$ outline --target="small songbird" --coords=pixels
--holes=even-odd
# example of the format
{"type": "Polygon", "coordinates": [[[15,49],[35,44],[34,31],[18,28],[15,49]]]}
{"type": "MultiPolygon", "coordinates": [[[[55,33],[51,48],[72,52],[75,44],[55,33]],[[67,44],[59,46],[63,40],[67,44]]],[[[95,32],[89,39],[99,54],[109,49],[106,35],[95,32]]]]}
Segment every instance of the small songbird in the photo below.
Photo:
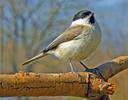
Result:
{"type": "MultiPolygon", "coordinates": [[[[70,64],[71,70],[74,74],[78,75],[78,73],[74,71],[72,64],[72,61],[77,61],[84,65],[81,61],[88,57],[97,47],[100,42],[101,38],[101,31],[99,26],[94,17],[94,13],[88,10],[83,10],[81,11],[80,11],[76,14],[75,15],[71,24],[69,28],[68,28],[59,36],[50,44],[49,44],[47,48],[44,49],[41,53],[34,57],[29,60],[25,61],[22,65],[25,65],[32,62],[37,60],[47,55],[53,55],[59,58],[64,60],[68,60],[70,64]]],[[[84,67],[87,69],[87,68],[85,65],[84,67]]]]}

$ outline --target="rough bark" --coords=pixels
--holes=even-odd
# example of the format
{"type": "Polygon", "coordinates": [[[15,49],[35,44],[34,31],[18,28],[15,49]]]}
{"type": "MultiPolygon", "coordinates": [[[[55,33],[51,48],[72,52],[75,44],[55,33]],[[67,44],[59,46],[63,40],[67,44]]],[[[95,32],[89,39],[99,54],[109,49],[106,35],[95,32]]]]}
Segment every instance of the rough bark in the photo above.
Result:
{"type": "Polygon", "coordinates": [[[100,72],[101,73],[105,80],[107,80],[118,73],[128,68],[128,56],[122,56],[118,57],[112,60],[97,67],[97,68],[100,72]]]}
{"type": "Polygon", "coordinates": [[[22,72],[20,72],[13,75],[8,75],[6,74],[0,75],[0,95],[1,97],[20,96],[76,96],[90,98],[98,97],[99,95],[106,94],[113,94],[115,87],[113,84],[105,82],[101,79],[100,79],[95,75],[91,73],[84,72],[80,72],[81,77],[77,77],[75,74],[71,73],[52,74],[41,74],[22,72]]]}
{"type": "Polygon", "coordinates": [[[81,77],[77,77],[75,74],[71,73],[65,73],[55,74],[49,73],[51,74],[39,73],[35,73],[21,72],[14,74],[4,74],[0,75],[0,97],[22,96],[75,96],[87,98],[90,100],[109,100],[109,99],[108,95],[112,95],[114,93],[116,86],[112,84],[107,82],[107,80],[121,71],[127,68],[128,68],[128,56],[122,56],[99,66],[96,68],[87,70],[87,72],[79,72],[80,76],[81,77]]]}

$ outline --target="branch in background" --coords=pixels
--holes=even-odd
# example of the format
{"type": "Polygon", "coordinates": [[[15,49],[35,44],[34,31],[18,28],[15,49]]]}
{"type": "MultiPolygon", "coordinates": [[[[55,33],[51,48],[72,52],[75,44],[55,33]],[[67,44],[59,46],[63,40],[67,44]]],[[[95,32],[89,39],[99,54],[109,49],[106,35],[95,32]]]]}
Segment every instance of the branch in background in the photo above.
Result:
{"type": "Polygon", "coordinates": [[[15,2],[14,1],[10,1],[10,3],[12,11],[11,10],[13,17],[13,22],[14,28],[13,37],[14,35],[13,43],[12,52],[13,50],[13,55],[11,61],[12,59],[11,63],[12,61],[13,71],[13,72],[17,72],[17,61],[16,63],[17,57],[16,58],[17,54],[17,45],[19,37],[18,30],[18,22],[17,21],[18,17],[17,10],[15,4],[15,2]]]}
{"type": "MultiPolygon", "coordinates": [[[[40,38],[36,38],[36,37],[38,34],[37,33],[33,33],[33,37],[30,43],[30,45],[28,51],[28,58],[30,54],[30,50],[32,50],[31,54],[32,52],[31,56],[32,54],[32,57],[38,53],[41,49],[41,45],[43,40],[43,37],[45,37],[45,35],[47,32],[52,26],[53,22],[56,17],[56,16],[58,13],[60,9],[62,4],[64,1],[60,1],[62,2],[57,3],[57,7],[55,9],[51,8],[53,9],[50,9],[49,13],[50,15],[47,20],[46,23],[45,27],[44,28],[39,34],[40,36],[38,37],[40,38]]],[[[35,28],[33,28],[35,32],[37,32],[36,28],[36,24],[32,18],[31,19],[32,24],[33,22],[33,27],[35,28]]],[[[33,65],[30,67],[28,67],[28,71],[32,71],[33,67],[33,65]]]]}
{"type": "Polygon", "coordinates": [[[54,10],[53,8],[49,10],[51,11],[49,11],[50,15],[48,19],[47,19],[45,28],[40,32],[40,37],[41,37],[37,44],[36,43],[36,48],[33,53],[34,55],[37,54],[37,53],[40,48],[41,43],[42,45],[43,36],[44,38],[47,32],[52,26],[53,22],[56,17],[56,16],[60,10],[62,6],[62,5],[64,2],[64,0],[60,1],[62,2],[57,3],[57,6],[54,10]]]}
{"type": "MultiPolygon", "coordinates": [[[[36,23],[35,21],[32,17],[37,11],[38,13],[38,11],[41,7],[44,1],[39,1],[35,8],[31,9],[28,13],[28,18],[30,19],[32,24],[33,24],[33,29],[32,27],[33,31],[32,38],[30,42],[30,44],[27,48],[29,49],[27,49],[28,53],[27,51],[28,55],[27,53],[28,56],[26,57],[30,57],[31,53],[30,55],[30,50],[34,51],[33,50],[33,46],[35,49],[34,44],[36,41],[37,43],[37,39],[39,41],[37,38],[36,40],[37,34],[37,29],[36,25],[37,21],[36,23]]],[[[33,55],[32,54],[32,56],[33,56],[33,55]]]]}
{"type": "Polygon", "coordinates": [[[22,96],[75,96],[87,98],[90,100],[109,100],[109,99],[108,95],[112,95],[114,93],[116,86],[112,84],[105,81],[106,80],[107,80],[121,71],[126,69],[127,67],[128,69],[128,56],[121,56],[109,62],[105,63],[101,65],[96,68],[88,70],[88,72],[79,72],[79,73],[81,77],[77,77],[75,74],[71,73],[50,74],[46,74],[42,73],[38,74],[34,73],[20,72],[13,75],[6,74],[0,75],[0,88],[1,94],[0,92],[0,97],[22,96]]]}

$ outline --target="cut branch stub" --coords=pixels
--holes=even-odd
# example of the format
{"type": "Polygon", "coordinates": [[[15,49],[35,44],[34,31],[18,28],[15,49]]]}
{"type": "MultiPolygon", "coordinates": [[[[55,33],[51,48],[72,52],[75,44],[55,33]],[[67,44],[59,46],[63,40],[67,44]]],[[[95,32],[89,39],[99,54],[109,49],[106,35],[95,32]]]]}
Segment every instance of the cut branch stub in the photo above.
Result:
{"type": "Polygon", "coordinates": [[[98,98],[104,95],[112,95],[114,93],[116,86],[113,84],[106,82],[105,82],[101,79],[97,77],[100,77],[91,73],[89,73],[90,77],[89,75],[89,82],[90,80],[89,84],[90,82],[89,87],[88,96],[85,96],[90,99],[88,100],[100,100],[98,98]]]}

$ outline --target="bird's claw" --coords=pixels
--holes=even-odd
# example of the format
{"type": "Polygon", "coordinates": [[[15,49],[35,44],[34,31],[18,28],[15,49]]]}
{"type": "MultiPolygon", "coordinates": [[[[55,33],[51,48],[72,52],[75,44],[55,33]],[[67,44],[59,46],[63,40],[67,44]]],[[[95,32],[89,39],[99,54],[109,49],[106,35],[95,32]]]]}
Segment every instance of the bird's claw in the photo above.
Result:
{"type": "Polygon", "coordinates": [[[74,74],[78,77],[81,77],[79,73],[77,72],[71,72],[74,74]]]}

